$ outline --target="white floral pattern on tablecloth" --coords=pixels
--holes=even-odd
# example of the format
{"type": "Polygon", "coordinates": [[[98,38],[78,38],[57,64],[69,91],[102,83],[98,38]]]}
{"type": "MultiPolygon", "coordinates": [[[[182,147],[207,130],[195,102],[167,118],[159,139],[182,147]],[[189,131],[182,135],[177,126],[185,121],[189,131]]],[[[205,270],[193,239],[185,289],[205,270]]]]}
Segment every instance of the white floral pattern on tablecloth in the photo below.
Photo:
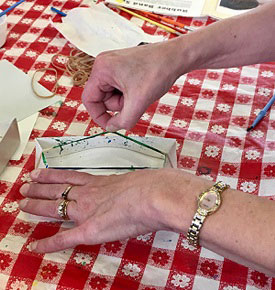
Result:
{"type": "Polygon", "coordinates": [[[183,288],[188,286],[190,281],[190,278],[185,275],[176,274],[172,276],[172,278],[171,283],[176,287],[183,288]]]}
{"type": "Polygon", "coordinates": [[[122,268],[122,272],[123,272],[125,276],[129,276],[134,277],[138,276],[141,270],[140,267],[139,268],[137,264],[127,263],[129,264],[124,265],[123,270],[122,268]]]}

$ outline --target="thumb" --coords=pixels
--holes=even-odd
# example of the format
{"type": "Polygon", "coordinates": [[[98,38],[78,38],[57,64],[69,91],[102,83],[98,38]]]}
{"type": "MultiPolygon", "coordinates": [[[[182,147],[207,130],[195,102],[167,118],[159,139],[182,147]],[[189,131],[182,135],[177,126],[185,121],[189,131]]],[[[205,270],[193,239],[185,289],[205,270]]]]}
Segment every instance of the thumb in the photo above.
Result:
{"type": "MultiPolygon", "coordinates": [[[[124,98],[124,105],[121,111],[122,112],[119,112],[109,119],[106,125],[106,130],[109,131],[113,132],[122,129],[130,130],[139,120],[142,115],[145,111],[147,107],[142,104],[140,103],[142,102],[127,102],[127,98],[124,98]]],[[[138,98],[135,99],[138,100],[138,98]]]]}
{"type": "Polygon", "coordinates": [[[85,230],[84,228],[79,226],[71,229],[62,231],[50,237],[36,241],[31,243],[30,246],[31,251],[34,251],[40,253],[47,253],[59,251],[74,247],[85,242],[83,236],[83,231],[85,230]]]}

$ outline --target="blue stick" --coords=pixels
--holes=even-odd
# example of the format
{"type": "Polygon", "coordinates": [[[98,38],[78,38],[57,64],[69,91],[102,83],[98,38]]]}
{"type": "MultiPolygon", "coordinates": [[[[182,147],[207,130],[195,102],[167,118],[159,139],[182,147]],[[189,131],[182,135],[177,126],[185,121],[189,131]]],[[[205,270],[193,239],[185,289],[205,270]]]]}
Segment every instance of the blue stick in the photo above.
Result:
{"type": "Polygon", "coordinates": [[[1,16],[5,15],[10,11],[19,5],[26,0],[21,0],[19,1],[5,10],[0,13],[0,17],[3,17],[1,16]]]}
{"type": "Polygon", "coordinates": [[[247,130],[248,131],[252,130],[263,118],[266,114],[267,112],[275,101],[275,93],[274,95],[268,102],[265,106],[260,112],[252,124],[247,130]]]}
{"type": "Polygon", "coordinates": [[[67,16],[67,14],[61,11],[54,7],[51,7],[51,10],[56,13],[64,17],[65,16],[67,16]]]}

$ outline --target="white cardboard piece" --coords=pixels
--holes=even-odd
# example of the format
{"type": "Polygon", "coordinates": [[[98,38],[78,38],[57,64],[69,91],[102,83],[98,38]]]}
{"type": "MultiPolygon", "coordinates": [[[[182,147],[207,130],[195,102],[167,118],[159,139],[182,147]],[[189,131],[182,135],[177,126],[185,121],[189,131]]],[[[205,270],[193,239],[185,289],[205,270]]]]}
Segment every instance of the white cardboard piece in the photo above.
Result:
{"type": "Polygon", "coordinates": [[[18,123],[19,132],[21,141],[19,146],[14,154],[11,158],[11,160],[20,160],[27,144],[29,140],[29,138],[33,129],[39,114],[38,112],[24,119],[19,122],[18,123]]]}
{"type": "MultiPolygon", "coordinates": [[[[31,77],[6,60],[2,60],[0,63],[0,96],[1,100],[0,113],[0,121],[6,121],[15,118],[20,121],[49,106],[61,100],[60,96],[55,96],[51,98],[40,98],[36,96],[32,90],[31,81],[31,77]]],[[[38,83],[36,83],[36,89],[40,95],[47,95],[51,94],[51,92],[38,83]]]]}
{"type": "Polygon", "coordinates": [[[11,157],[15,152],[20,143],[20,139],[17,122],[16,119],[12,119],[14,120],[4,122],[0,122],[0,174],[2,173],[11,157]]]}

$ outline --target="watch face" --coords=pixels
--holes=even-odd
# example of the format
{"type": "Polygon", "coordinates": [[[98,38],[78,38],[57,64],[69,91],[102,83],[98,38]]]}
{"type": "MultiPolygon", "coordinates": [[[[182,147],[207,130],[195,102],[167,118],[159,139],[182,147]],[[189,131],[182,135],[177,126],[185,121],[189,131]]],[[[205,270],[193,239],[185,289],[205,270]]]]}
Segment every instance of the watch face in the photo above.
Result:
{"type": "Polygon", "coordinates": [[[199,206],[200,208],[205,210],[209,212],[215,211],[218,206],[220,203],[220,199],[218,194],[214,191],[209,191],[205,193],[200,197],[199,204],[199,206]]]}

